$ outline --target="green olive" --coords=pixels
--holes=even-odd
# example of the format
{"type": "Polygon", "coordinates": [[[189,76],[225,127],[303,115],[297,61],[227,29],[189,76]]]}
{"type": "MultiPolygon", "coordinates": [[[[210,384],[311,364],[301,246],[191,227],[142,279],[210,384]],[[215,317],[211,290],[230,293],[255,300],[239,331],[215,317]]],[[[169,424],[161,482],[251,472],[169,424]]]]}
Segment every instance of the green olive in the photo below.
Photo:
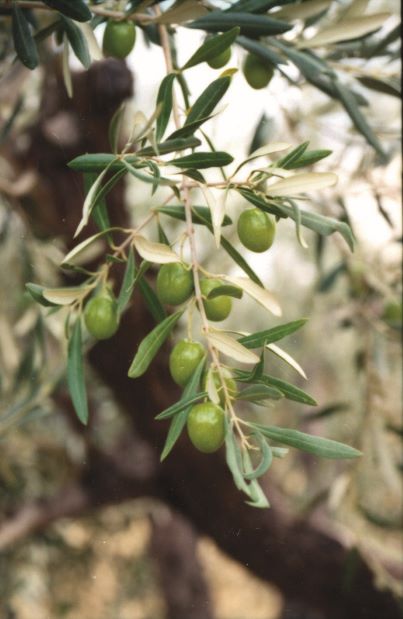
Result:
{"type": "Polygon", "coordinates": [[[244,246],[250,250],[258,253],[263,252],[270,248],[274,240],[276,226],[274,220],[268,216],[265,212],[257,208],[252,208],[242,212],[238,220],[237,229],[239,238],[244,246]]]}
{"type": "Polygon", "coordinates": [[[212,453],[218,450],[224,442],[225,436],[225,413],[221,407],[211,402],[205,402],[193,406],[189,414],[187,421],[187,429],[189,437],[193,445],[200,451],[204,453],[212,453]]]}
{"type": "MultiPolygon", "coordinates": [[[[230,314],[232,307],[232,298],[226,295],[221,295],[211,299],[204,298],[203,303],[207,318],[212,321],[222,321],[230,314]]],[[[205,278],[200,281],[200,286],[202,294],[205,298],[214,289],[223,285],[222,281],[218,279],[209,279],[205,278]]]]}
{"type": "Polygon", "coordinates": [[[246,80],[251,87],[255,89],[262,89],[266,87],[272,79],[274,72],[274,66],[267,61],[264,61],[259,57],[254,54],[248,54],[243,65],[243,72],[246,80]]]}
{"type": "Polygon", "coordinates": [[[91,335],[100,340],[107,339],[114,335],[118,328],[119,324],[119,319],[117,305],[115,300],[109,296],[99,296],[92,297],[85,306],[84,315],[84,319],[87,329],[91,335]]]}
{"type": "Polygon", "coordinates": [[[191,270],[180,263],[171,263],[162,266],[158,273],[156,286],[158,299],[163,303],[173,305],[179,305],[188,299],[192,293],[193,289],[193,279],[191,270]]]}
{"type": "Polygon", "coordinates": [[[201,343],[188,340],[181,340],[176,344],[171,352],[169,359],[169,367],[172,378],[176,383],[182,387],[184,387],[190,379],[204,355],[205,355],[205,350],[201,343]]]}
{"type": "Polygon", "coordinates": [[[106,26],[103,37],[103,51],[105,56],[110,56],[121,59],[126,58],[133,48],[136,40],[136,31],[133,21],[115,21],[109,20],[106,26]]]}

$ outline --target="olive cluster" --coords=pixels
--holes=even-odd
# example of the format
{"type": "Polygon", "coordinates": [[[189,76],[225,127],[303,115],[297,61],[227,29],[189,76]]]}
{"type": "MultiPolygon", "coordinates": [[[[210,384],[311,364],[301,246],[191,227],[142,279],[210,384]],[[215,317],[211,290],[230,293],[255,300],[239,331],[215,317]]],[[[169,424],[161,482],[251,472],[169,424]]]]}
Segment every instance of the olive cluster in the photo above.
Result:
{"type": "MultiPolygon", "coordinates": [[[[126,58],[132,50],[135,44],[136,38],[136,29],[133,21],[125,20],[113,21],[115,20],[109,20],[106,26],[103,37],[103,51],[105,55],[121,59],[126,58]]],[[[274,74],[275,67],[268,61],[262,59],[255,54],[249,53],[246,57],[242,68],[245,79],[252,88],[257,89],[263,89],[269,84],[274,74]]],[[[231,60],[231,47],[229,47],[207,62],[212,69],[219,69],[225,66],[231,60]]]]}

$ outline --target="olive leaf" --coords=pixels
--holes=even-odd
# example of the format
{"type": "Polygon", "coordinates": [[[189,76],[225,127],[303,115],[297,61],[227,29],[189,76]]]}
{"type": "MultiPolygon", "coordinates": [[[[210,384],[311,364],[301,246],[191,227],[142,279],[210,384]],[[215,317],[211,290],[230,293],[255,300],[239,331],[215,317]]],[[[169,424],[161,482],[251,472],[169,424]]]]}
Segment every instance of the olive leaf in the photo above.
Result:
{"type": "Polygon", "coordinates": [[[359,457],[363,454],[356,449],[340,442],[329,439],[311,435],[292,429],[273,426],[265,426],[261,424],[250,423],[250,425],[260,431],[261,434],[275,441],[307,452],[317,456],[332,459],[347,459],[359,457]]]}
{"type": "Polygon", "coordinates": [[[134,238],[134,244],[138,253],[145,260],[159,264],[164,264],[180,262],[180,257],[165,244],[153,242],[140,235],[136,235],[134,238]]]}
{"type": "Polygon", "coordinates": [[[157,106],[160,106],[160,111],[156,123],[156,135],[155,135],[157,142],[161,139],[167,127],[172,110],[173,100],[173,86],[176,75],[173,72],[164,77],[160,85],[157,96],[157,106]]]}
{"type": "Polygon", "coordinates": [[[239,338],[238,341],[246,347],[249,348],[256,348],[270,344],[282,339],[296,331],[306,324],[307,320],[304,318],[269,329],[239,338]]]}
{"type": "Polygon", "coordinates": [[[70,44],[76,56],[84,67],[87,70],[91,64],[91,58],[86,38],[80,28],[69,18],[61,16],[61,22],[70,44]]]}
{"type": "Polygon", "coordinates": [[[214,167],[223,167],[233,162],[234,158],[226,152],[214,151],[216,152],[206,152],[198,151],[196,153],[172,160],[169,163],[181,168],[189,168],[204,169],[214,167]]]}
{"type": "Polygon", "coordinates": [[[83,22],[89,21],[92,16],[91,12],[83,0],[43,0],[43,3],[50,7],[50,8],[54,9],[76,21],[83,22]]]}
{"type": "Polygon", "coordinates": [[[22,9],[15,3],[13,3],[12,10],[12,34],[16,53],[21,62],[28,68],[32,70],[37,67],[39,61],[35,41],[31,32],[30,25],[22,9]]]}
{"type": "Polygon", "coordinates": [[[128,375],[131,378],[136,378],[144,374],[160,348],[169,335],[175,325],[183,313],[183,309],[167,317],[154,328],[142,341],[139,346],[135,356],[129,368],[128,375]]]}
{"type": "Polygon", "coordinates": [[[184,399],[182,399],[178,402],[167,408],[160,413],[155,417],[156,420],[160,420],[169,418],[184,410],[184,409],[206,397],[208,395],[207,391],[203,391],[184,399]]]}
{"type": "Polygon", "coordinates": [[[88,421],[88,406],[84,376],[82,347],[81,324],[81,320],[79,316],[75,322],[68,343],[67,376],[67,384],[74,408],[78,417],[85,426],[88,421]]]}

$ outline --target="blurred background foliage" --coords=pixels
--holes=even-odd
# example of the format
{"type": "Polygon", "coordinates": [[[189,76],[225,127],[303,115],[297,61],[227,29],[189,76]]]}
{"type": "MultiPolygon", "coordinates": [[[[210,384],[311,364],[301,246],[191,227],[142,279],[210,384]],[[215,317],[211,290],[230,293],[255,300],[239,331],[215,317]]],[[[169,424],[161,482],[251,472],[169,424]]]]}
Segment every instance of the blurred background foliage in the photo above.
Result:
{"type": "MultiPolygon", "coordinates": [[[[308,316],[309,322],[297,335],[287,338],[286,351],[303,366],[309,380],[309,390],[319,403],[317,410],[280,402],[269,414],[274,423],[300,426],[357,446],[365,455],[347,468],[332,461],[316,461],[294,452],[271,468],[270,479],[291,512],[304,519],[321,504],[317,523],[357,549],[375,573],[377,585],[402,596],[402,519],[401,330],[402,326],[401,283],[402,234],[400,200],[400,101],[392,94],[398,69],[395,46],[388,56],[364,52],[371,47],[366,39],[330,47],[325,56],[347,76],[352,73],[363,84],[369,104],[364,112],[388,155],[382,163],[373,149],[351,127],[351,121],[337,104],[304,80],[294,84],[278,73],[265,94],[247,92],[242,76],[236,74],[227,110],[209,123],[213,142],[239,155],[273,139],[297,143],[309,139],[312,147],[333,149],[333,154],[316,168],[338,172],[338,188],[317,198],[318,211],[349,222],[358,241],[353,255],[338,235],[323,240],[307,233],[308,250],[296,244],[293,226],[284,223],[266,261],[253,257],[252,266],[281,299],[286,321],[308,316]],[[378,79],[389,82],[389,92],[380,86],[378,79]]],[[[65,363],[63,312],[53,315],[35,305],[23,290],[27,280],[53,286],[59,283],[58,267],[65,250],[65,238],[44,239],[40,229],[32,227],[29,213],[42,208],[33,170],[13,167],[13,150],[25,151],[39,112],[44,69],[31,73],[19,66],[9,70],[13,56],[7,21],[0,18],[0,54],[3,85],[0,97],[0,327],[0,443],[0,550],[0,618],[14,618],[163,619],[167,612],[150,546],[152,519],[164,518],[167,506],[147,496],[82,517],[58,521],[28,540],[8,546],[1,527],[19,506],[54,495],[74,478],[86,456],[88,443],[107,450],[128,427],[111,392],[88,367],[92,409],[97,410],[96,421],[83,438],[66,418],[63,386],[65,363]]],[[[278,590],[256,580],[245,570],[223,555],[210,539],[198,540],[197,552],[208,583],[217,619],[278,619],[284,603],[278,590]]],[[[142,43],[128,61],[136,79],[135,98],[129,103],[127,115],[146,107],[155,97],[158,75],[152,76],[152,66],[161,52],[142,43]],[[150,60],[150,74],[141,71],[150,60]]],[[[150,197],[131,178],[126,185],[125,203],[134,221],[150,206],[150,197]]],[[[253,317],[254,329],[266,328],[265,316],[245,301],[237,306],[228,324],[241,325],[253,317]]],[[[70,126],[57,114],[47,129],[51,140],[68,143],[70,126]]],[[[271,362],[278,375],[295,380],[295,372],[273,355],[271,362]]],[[[218,269],[207,236],[203,246],[206,268],[218,269]]],[[[370,3],[373,10],[394,12],[396,7],[385,1],[370,3]]],[[[183,34],[184,56],[195,43],[193,31],[183,34]]],[[[239,212],[243,203],[230,203],[230,215],[239,212]]],[[[202,70],[189,80],[192,89],[203,75],[202,70]]],[[[244,415],[268,415],[257,408],[244,415]]],[[[175,237],[175,223],[166,228],[175,237]]],[[[151,203],[162,199],[158,191],[151,203]]],[[[219,269],[227,268],[224,256],[219,269]]],[[[298,377],[301,388],[306,380],[298,377]]]]}

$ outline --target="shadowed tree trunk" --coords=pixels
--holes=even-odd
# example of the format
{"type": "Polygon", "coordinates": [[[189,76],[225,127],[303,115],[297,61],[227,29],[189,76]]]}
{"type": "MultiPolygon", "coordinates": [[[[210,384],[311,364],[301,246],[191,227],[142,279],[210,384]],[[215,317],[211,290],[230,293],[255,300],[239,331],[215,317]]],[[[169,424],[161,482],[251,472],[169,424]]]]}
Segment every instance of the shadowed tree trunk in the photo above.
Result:
{"type": "MultiPolygon", "coordinates": [[[[272,509],[260,511],[246,505],[243,497],[237,490],[226,467],[223,452],[207,456],[196,452],[183,435],[168,459],[153,472],[152,492],[191,522],[193,527],[213,538],[222,549],[262,578],[277,585],[289,601],[317,611],[327,619],[394,619],[400,616],[395,602],[390,594],[376,590],[372,574],[366,565],[359,560],[352,584],[348,589],[343,578],[349,553],[338,541],[318,530],[309,521],[295,522],[282,510],[281,502],[275,500],[272,509]]],[[[131,91],[131,77],[123,62],[97,63],[85,76],[81,75],[75,77],[76,99],[66,99],[63,88],[47,89],[39,122],[32,132],[32,145],[26,159],[40,173],[40,184],[35,197],[41,197],[41,209],[31,213],[33,225],[49,237],[61,235],[69,242],[80,218],[82,199],[81,179],[65,167],[66,162],[80,153],[108,151],[106,131],[112,111],[131,91]],[[63,125],[71,128],[66,134],[71,141],[60,146],[63,125]],[[55,128],[59,127],[59,137],[54,140],[55,128]]],[[[179,393],[168,376],[166,347],[145,376],[134,381],[127,378],[127,370],[139,343],[155,324],[136,292],[134,301],[124,316],[118,333],[110,340],[97,344],[89,354],[90,363],[109,387],[136,431],[147,444],[156,461],[165,440],[168,424],[154,421],[155,414],[175,401],[179,393]]],[[[103,481],[102,473],[95,480],[94,471],[100,468],[89,462],[79,483],[87,493],[97,493],[96,505],[116,501],[108,495],[113,484],[103,481]]],[[[153,553],[160,539],[172,531],[182,529],[183,542],[193,548],[194,538],[191,526],[179,518],[154,528],[153,553]]],[[[121,185],[108,198],[113,224],[126,224],[121,185]]],[[[171,547],[159,548],[162,587],[167,589],[170,575],[164,568],[177,551],[178,541],[171,547]]],[[[183,609],[170,617],[177,619],[182,617],[210,619],[205,598],[200,607],[200,615],[184,614],[183,609]]],[[[200,578],[195,599],[208,595],[200,578]]],[[[178,562],[186,561],[187,549],[178,554],[178,562]]],[[[130,480],[120,500],[130,494],[130,480]]],[[[189,582],[188,595],[195,585],[196,579],[189,582]]],[[[55,81],[55,74],[49,74],[47,80],[55,81]]],[[[275,490],[270,488],[270,496],[275,498],[275,490]]]]}

